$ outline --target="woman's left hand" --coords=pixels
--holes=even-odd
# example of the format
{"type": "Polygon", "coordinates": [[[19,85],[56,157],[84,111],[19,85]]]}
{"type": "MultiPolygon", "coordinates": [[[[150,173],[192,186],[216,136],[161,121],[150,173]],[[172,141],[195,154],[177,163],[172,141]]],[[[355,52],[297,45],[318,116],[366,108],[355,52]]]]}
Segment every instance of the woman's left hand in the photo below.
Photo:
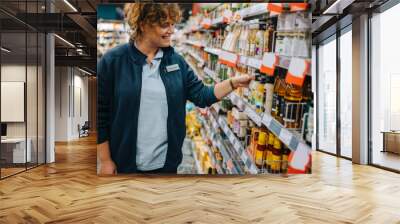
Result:
{"type": "Polygon", "coordinates": [[[245,75],[240,75],[242,76],[234,77],[232,79],[232,83],[235,89],[239,87],[248,87],[250,82],[255,79],[255,76],[245,75]]]}

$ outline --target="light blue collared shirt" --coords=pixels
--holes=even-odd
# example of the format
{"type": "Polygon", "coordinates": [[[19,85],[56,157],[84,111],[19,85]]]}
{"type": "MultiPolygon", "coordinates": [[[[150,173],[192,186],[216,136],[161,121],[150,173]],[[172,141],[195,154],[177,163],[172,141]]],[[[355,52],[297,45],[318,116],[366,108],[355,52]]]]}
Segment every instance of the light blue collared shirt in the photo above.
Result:
{"type": "Polygon", "coordinates": [[[165,164],[168,147],[167,125],[168,111],[168,107],[165,87],[160,76],[160,71],[159,67],[163,56],[163,52],[160,48],[150,64],[146,62],[143,66],[141,95],[138,122],[137,143],[136,164],[138,169],[144,171],[152,170],[162,168],[165,164]]]}

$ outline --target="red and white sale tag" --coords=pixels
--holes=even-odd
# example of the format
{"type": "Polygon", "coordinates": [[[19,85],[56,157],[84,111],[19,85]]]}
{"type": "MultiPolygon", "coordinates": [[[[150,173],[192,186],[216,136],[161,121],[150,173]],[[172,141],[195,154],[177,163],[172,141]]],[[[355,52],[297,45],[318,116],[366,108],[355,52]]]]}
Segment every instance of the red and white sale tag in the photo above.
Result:
{"type": "Polygon", "coordinates": [[[303,11],[307,10],[308,6],[308,3],[289,3],[291,13],[292,12],[299,11],[303,11]]]}
{"type": "Polygon", "coordinates": [[[283,12],[283,3],[268,3],[267,9],[268,7],[268,9],[271,13],[273,15],[279,14],[283,12]]]}
{"type": "Polygon", "coordinates": [[[275,67],[279,62],[279,57],[275,55],[276,54],[269,52],[265,52],[267,53],[264,53],[260,70],[261,72],[266,74],[270,76],[272,76],[274,75],[275,67]]]}
{"type": "Polygon", "coordinates": [[[211,26],[211,19],[209,18],[204,18],[202,22],[201,23],[202,27],[206,29],[209,29],[211,26]]]}
{"type": "Polygon", "coordinates": [[[222,65],[223,64],[227,65],[231,67],[235,67],[237,63],[238,59],[238,55],[237,54],[226,51],[222,51],[222,49],[219,53],[219,61],[222,65]]]}
{"type": "Polygon", "coordinates": [[[309,163],[311,159],[311,152],[308,146],[303,143],[299,143],[299,144],[296,150],[290,154],[289,159],[288,157],[290,169],[291,168],[294,169],[298,171],[305,171],[306,169],[306,167],[309,163]]]}
{"type": "Polygon", "coordinates": [[[230,23],[232,16],[232,11],[230,10],[225,10],[223,13],[223,23],[230,23]]]}
{"type": "Polygon", "coordinates": [[[303,85],[306,74],[308,74],[310,67],[310,61],[305,59],[297,58],[292,58],[290,62],[287,74],[285,81],[288,83],[293,84],[298,86],[302,86],[303,85]]]}

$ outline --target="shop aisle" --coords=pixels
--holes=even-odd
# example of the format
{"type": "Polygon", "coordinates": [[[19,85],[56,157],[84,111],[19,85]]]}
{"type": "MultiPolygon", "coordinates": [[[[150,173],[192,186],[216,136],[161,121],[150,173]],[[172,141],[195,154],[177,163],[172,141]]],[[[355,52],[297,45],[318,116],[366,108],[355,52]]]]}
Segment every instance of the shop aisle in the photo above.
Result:
{"type": "Polygon", "coordinates": [[[284,178],[280,176],[266,175],[214,178],[197,176],[193,177],[140,175],[101,177],[96,176],[96,151],[95,136],[56,146],[56,164],[48,164],[6,179],[0,182],[0,223],[22,223],[57,222],[80,223],[86,221],[106,223],[130,223],[134,222],[143,223],[272,223],[337,223],[341,222],[352,223],[397,223],[400,219],[400,201],[393,198],[400,198],[400,180],[397,174],[369,166],[354,165],[350,161],[338,158],[319,152],[313,152],[313,165],[315,172],[310,175],[294,175],[284,178]]]}

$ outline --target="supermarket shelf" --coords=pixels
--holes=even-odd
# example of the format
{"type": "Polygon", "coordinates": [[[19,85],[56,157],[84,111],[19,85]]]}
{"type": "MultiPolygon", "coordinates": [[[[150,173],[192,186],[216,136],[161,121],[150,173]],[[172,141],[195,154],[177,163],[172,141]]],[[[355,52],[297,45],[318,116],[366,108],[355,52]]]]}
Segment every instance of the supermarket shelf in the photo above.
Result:
{"type": "Polygon", "coordinates": [[[198,41],[193,41],[187,40],[183,42],[183,43],[191,45],[198,47],[204,47],[206,46],[202,43],[198,41]]]}
{"type": "Polygon", "coordinates": [[[191,51],[188,51],[189,55],[190,55],[199,62],[198,65],[200,67],[202,67],[205,63],[205,61],[197,54],[191,51]]]}
{"type": "Polygon", "coordinates": [[[211,25],[213,26],[217,26],[221,24],[225,24],[224,19],[224,17],[222,16],[217,18],[216,18],[212,20],[211,25]]]}
{"type": "Polygon", "coordinates": [[[246,19],[246,18],[258,16],[268,13],[268,7],[267,9],[268,3],[260,3],[247,8],[242,9],[237,12],[240,16],[241,18],[246,19]]]}
{"type": "Polygon", "coordinates": [[[248,154],[247,151],[240,142],[229,127],[228,127],[227,123],[225,119],[221,117],[215,118],[213,114],[210,117],[211,122],[214,123],[220,127],[228,138],[233,147],[240,157],[244,163],[249,173],[253,174],[257,174],[258,170],[253,161],[248,154]]]}
{"type": "Polygon", "coordinates": [[[191,142],[192,152],[195,162],[197,170],[197,173],[200,174],[204,174],[204,172],[203,172],[198,159],[197,156],[196,152],[195,151],[195,144],[193,140],[191,142]]]}
{"type": "Polygon", "coordinates": [[[205,47],[204,50],[205,51],[207,52],[218,56],[220,52],[220,49],[216,48],[213,48],[205,47]]]}
{"type": "Polygon", "coordinates": [[[236,105],[241,109],[243,109],[247,116],[254,122],[259,126],[264,125],[280,139],[291,151],[295,151],[299,149],[304,150],[311,151],[311,148],[302,140],[298,134],[291,131],[282,126],[279,122],[270,115],[265,113],[258,114],[239,96],[235,93],[231,93],[228,97],[231,99],[232,103],[236,105]]]}
{"type": "Polygon", "coordinates": [[[203,70],[205,74],[209,76],[211,78],[217,83],[221,81],[217,76],[217,73],[216,73],[207,67],[204,67],[204,70],[203,70]]]}
{"type": "MultiPolygon", "coordinates": [[[[255,123],[259,126],[264,125],[277,136],[279,137],[279,139],[293,151],[297,150],[300,146],[303,149],[312,150],[301,138],[298,133],[295,133],[285,128],[276,120],[270,115],[265,113],[257,114],[248,104],[248,103],[234,92],[227,96],[232,102],[235,105],[241,110],[245,112],[248,117],[255,123]]],[[[204,72],[212,78],[213,78],[216,83],[220,81],[216,76],[215,72],[205,67],[204,72]]]]}
{"type": "MultiPolygon", "coordinates": [[[[218,174],[224,174],[224,172],[220,165],[216,163],[216,159],[214,154],[208,146],[208,154],[211,159],[211,161],[213,165],[216,169],[218,174]]],[[[201,130],[201,132],[203,139],[206,139],[206,134],[203,132],[205,131],[204,126],[201,130]]],[[[216,147],[214,144],[216,143],[212,141],[212,144],[216,147]]]]}
{"type": "MultiPolygon", "coordinates": [[[[213,129],[204,121],[202,122],[211,140],[213,146],[219,149],[223,158],[225,164],[226,163],[227,164],[232,163],[232,159],[230,155],[227,151],[224,144],[222,143],[222,139],[220,139],[219,135],[213,131],[211,130],[218,130],[219,126],[213,119],[210,119],[212,123],[213,129]]],[[[232,167],[230,168],[228,167],[232,174],[240,174],[237,168],[238,167],[232,167]]],[[[221,167],[216,167],[217,169],[217,170],[221,167]]]]}

